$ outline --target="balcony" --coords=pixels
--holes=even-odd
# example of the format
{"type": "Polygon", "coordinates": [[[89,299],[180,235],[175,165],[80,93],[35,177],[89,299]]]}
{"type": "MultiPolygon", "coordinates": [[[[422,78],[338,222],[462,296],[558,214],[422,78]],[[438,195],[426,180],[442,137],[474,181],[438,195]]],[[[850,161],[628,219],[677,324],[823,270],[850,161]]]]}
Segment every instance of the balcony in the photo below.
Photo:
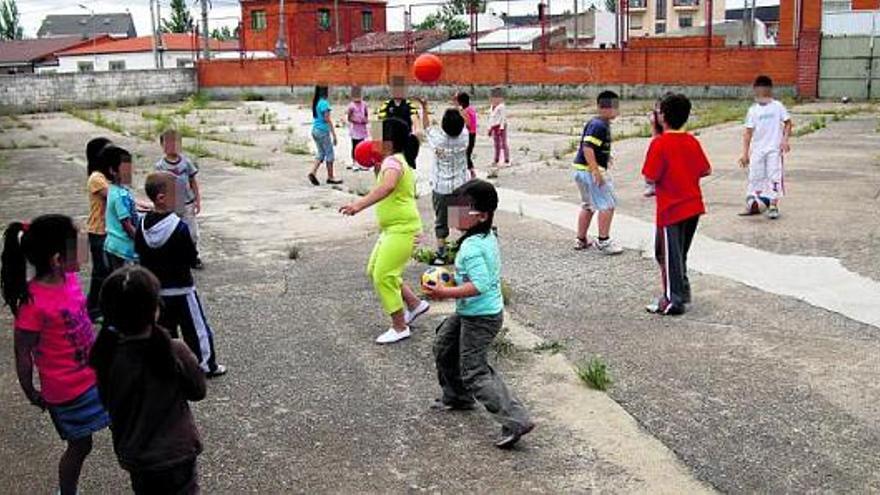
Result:
{"type": "Polygon", "coordinates": [[[647,9],[647,0],[628,0],[628,8],[629,12],[645,12],[647,9]]]}
{"type": "Polygon", "coordinates": [[[673,8],[676,10],[680,10],[684,11],[689,10],[698,10],[700,7],[700,0],[673,0],[673,8]]]}

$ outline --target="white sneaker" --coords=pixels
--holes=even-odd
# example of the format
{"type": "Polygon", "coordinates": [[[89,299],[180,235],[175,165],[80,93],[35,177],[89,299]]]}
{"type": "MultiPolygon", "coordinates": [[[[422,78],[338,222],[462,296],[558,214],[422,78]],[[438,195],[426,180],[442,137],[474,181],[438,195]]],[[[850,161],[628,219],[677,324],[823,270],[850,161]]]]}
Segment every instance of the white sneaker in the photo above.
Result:
{"type": "Polygon", "coordinates": [[[606,255],[614,255],[621,254],[624,250],[611,239],[604,240],[606,241],[598,240],[596,242],[596,246],[598,250],[602,253],[606,255]]]}
{"type": "Polygon", "coordinates": [[[411,332],[408,326],[404,331],[400,332],[392,328],[391,328],[381,335],[376,339],[376,343],[382,345],[387,344],[391,344],[405,339],[411,337],[411,332]]]}
{"type": "Polygon", "coordinates": [[[404,310],[405,323],[408,325],[412,324],[416,319],[430,310],[430,304],[426,301],[422,300],[419,304],[415,309],[411,311],[408,309],[404,310]]]}

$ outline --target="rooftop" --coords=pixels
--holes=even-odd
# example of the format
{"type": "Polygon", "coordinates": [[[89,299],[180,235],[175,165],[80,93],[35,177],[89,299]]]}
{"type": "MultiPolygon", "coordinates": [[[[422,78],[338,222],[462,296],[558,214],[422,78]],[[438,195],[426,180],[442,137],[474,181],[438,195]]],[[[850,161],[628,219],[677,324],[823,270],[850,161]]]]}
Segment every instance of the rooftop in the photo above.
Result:
{"type": "MultiPolygon", "coordinates": [[[[363,53],[397,51],[403,51],[406,47],[406,32],[372,32],[352,40],[350,46],[342,45],[336,45],[329,49],[329,53],[343,53],[347,51],[354,53],[363,53]]],[[[437,30],[411,31],[414,50],[418,53],[426,51],[440,44],[448,38],[445,32],[437,30]]]]}
{"type": "MultiPolygon", "coordinates": [[[[105,38],[94,43],[89,43],[58,53],[59,56],[64,56],[94,54],[125,53],[147,52],[153,49],[153,39],[150,35],[136,38],[120,39],[105,38]]],[[[202,48],[203,44],[200,37],[198,41],[190,34],[174,34],[162,34],[163,46],[166,51],[188,51],[202,48]]],[[[212,39],[209,44],[212,51],[239,51],[239,41],[221,41],[212,39]]]]}
{"type": "Polygon", "coordinates": [[[39,39],[33,39],[9,41],[0,41],[0,64],[21,63],[35,62],[47,58],[51,57],[57,52],[73,48],[85,43],[91,43],[91,40],[84,40],[78,36],[72,36],[68,37],[62,37],[39,39]]]}
{"type": "Polygon", "coordinates": [[[90,14],[58,15],[47,15],[37,33],[38,38],[77,35],[83,37],[98,34],[104,34],[123,35],[127,37],[137,37],[137,32],[132,17],[130,13],[96,13],[94,16],[90,14]]]}

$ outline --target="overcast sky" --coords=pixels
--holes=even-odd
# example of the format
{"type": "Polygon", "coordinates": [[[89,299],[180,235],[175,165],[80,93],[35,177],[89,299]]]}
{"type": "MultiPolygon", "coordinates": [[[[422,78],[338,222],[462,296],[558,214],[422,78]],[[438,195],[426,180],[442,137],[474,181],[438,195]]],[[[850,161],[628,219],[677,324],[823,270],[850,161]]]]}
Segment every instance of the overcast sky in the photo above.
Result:
{"type": "MultiPolygon", "coordinates": [[[[26,37],[35,37],[43,18],[49,14],[67,14],[88,13],[80,4],[97,13],[106,13],[128,11],[133,15],[139,36],[148,35],[151,31],[148,0],[17,0],[26,37]]],[[[408,4],[413,6],[413,21],[418,22],[436,8],[436,5],[419,7],[418,4],[431,3],[436,4],[439,0],[389,0],[387,14],[389,30],[401,30],[403,26],[403,7],[408,4]]],[[[209,29],[226,25],[233,27],[238,24],[240,16],[240,8],[238,0],[210,0],[211,8],[209,12],[209,29]]],[[[499,14],[505,12],[514,15],[529,14],[536,11],[537,0],[489,1],[488,10],[499,14]]],[[[566,10],[573,10],[574,1],[578,1],[579,9],[583,9],[594,3],[603,5],[605,0],[549,0],[552,13],[561,13],[566,10]]],[[[199,0],[187,0],[194,18],[200,20],[199,0]]],[[[163,18],[170,14],[169,0],[160,0],[163,18]]],[[[744,0],[726,0],[729,8],[741,8],[744,0]]],[[[778,5],[779,0],[758,0],[758,5],[778,5]]]]}

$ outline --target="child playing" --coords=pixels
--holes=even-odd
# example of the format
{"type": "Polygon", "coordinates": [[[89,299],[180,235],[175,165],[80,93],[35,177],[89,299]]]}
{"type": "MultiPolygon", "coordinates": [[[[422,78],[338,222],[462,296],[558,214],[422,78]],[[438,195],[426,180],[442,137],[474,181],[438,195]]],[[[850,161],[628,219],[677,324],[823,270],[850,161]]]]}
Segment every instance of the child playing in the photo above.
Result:
{"type": "Polygon", "coordinates": [[[154,206],[154,211],[146,214],[138,224],[135,240],[136,251],[143,266],[151,271],[160,281],[163,306],[159,324],[177,338],[179,330],[185,342],[196,356],[199,364],[210,379],[226,373],[226,367],[217,363],[214,345],[214,333],[205,318],[203,308],[194,285],[191,267],[198,254],[185,222],[173,211],[176,200],[175,176],[166,172],[155,172],[147,177],[145,185],[146,192],[154,206]]]}
{"type": "Polygon", "coordinates": [[[109,273],[104,252],[104,245],[106,238],[106,226],[105,221],[107,197],[110,184],[108,177],[109,173],[101,166],[98,157],[103,148],[110,144],[110,140],[100,137],[89,141],[86,147],[87,167],[87,190],[89,202],[89,212],[87,227],[92,267],[90,279],[90,286],[87,299],[87,306],[91,320],[96,322],[101,316],[99,298],[100,289],[104,279],[109,273]]]}
{"type": "Polygon", "coordinates": [[[690,303],[691,291],[687,273],[687,256],[700,216],[705,212],[699,180],[711,173],[711,166],[697,139],[682,130],[689,117],[692,103],[681,94],[664,97],[658,117],[664,132],[652,140],[645,161],[642,172],[646,179],[655,185],[657,206],[655,248],[656,259],[660,265],[663,295],[646,308],[649,312],[665,315],[679,315],[685,312],[685,305],[690,303]]]}
{"type": "Polygon", "coordinates": [[[369,120],[369,115],[368,108],[362,97],[362,91],[361,87],[355,86],[351,88],[351,94],[352,100],[347,109],[347,119],[349,123],[349,129],[351,140],[351,148],[352,170],[359,171],[368,170],[358,165],[355,159],[355,150],[358,144],[369,138],[368,124],[369,120]]]}
{"type": "Polygon", "coordinates": [[[105,241],[104,248],[109,268],[112,271],[136,260],[136,255],[134,249],[134,238],[136,229],[137,215],[135,199],[129,187],[131,183],[131,156],[129,152],[116,146],[111,145],[104,148],[98,157],[102,168],[110,174],[111,184],[108,191],[105,220],[107,237],[105,241]]]}
{"type": "MultiPolygon", "coordinates": [[[[176,176],[177,197],[178,202],[173,207],[175,211],[187,225],[194,244],[198,246],[199,232],[196,216],[201,213],[201,197],[199,184],[197,179],[198,169],[194,163],[180,152],[182,145],[181,134],[177,131],[171,128],[160,135],[160,143],[163,147],[164,157],[155,164],[155,170],[161,172],[168,172],[176,176]]],[[[203,266],[202,261],[197,257],[192,267],[200,270],[203,266]]]]}
{"type": "Polygon", "coordinates": [[[80,260],[85,258],[87,250],[85,239],[79,239],[77,228],[69,217],[58,215],[44,215],[33,220],[29,225],[16,222],[9,225],[5,232],[0,277],[3,298],[15,317],[14,336],[16,370],[19,383],[27,399],[42,411],[47,409],[60,438],[67,442],[67,447],[59,462],[58,470],[60,494],[76,495],[80,474],[85,460],[92,448],[92,434],[108,426],[110,420],[100,401],[94,372],[88,365],[87,359],[94,340],[94,333],[77,276],[80,260]],[[33,367],[39,371],[40,391],[34,387],[33,367]],[[34,277],[27,281],[28,263],[34,268],[34,277]]]}
{"type": "Polygon", "coordinates": [[[498,204],[497,192],[489,182],[473,180],[459,188],[449,214],[450,221],[455,228],[463,232],[455,262],[455,287],[432,287],[423,285],[422,289],[432,299],[456,299],[456,312],[438,327],[434,345],[434,353],[442,395],[431,408],[438,410],[468,410],[474,407],[475,402],[481,403],[502,426],[501,435],[495,446],[501,448],[511,448],[534,427],[525,408],[509,391],[501,378],[486,360],[489,347],[503,325],[503,299],[501,289],[501,264],[498,242],[493,230],[494,213],[498,204]]]}
{"type": "Polygon", "coordinates": [[[498,168],[502,153],[504,157],[504,167],[510,166],[510,153],[507,138],[507,125],[506,108],[503,97],[503,90],[500,88],[492,88],[490,95],[491,108],[489,120],[489,136],[493,138],[495,152],[494,159],[493,168],[498,168]]]}
{"type": "MultiPolygon", "coordinates": [[[[663,127],[659,119],[660,106],[664,98],[673,94],[673,93],[668,92],[655,102],[654,108],[649,116],[649,122],[651,129],[651,137],[654,138],[663,133],[663,127]]],[[[655,185],[651,181],[646,180],[643,192],[643,197],[653,197],[656,193],[655,185]]]]}
{"type": "Polygon", "coordinates": [[[473,171],[475,168],[472,157],[475,144],[478,127],[476,110],[470,104],[470,96],[465,92],[460,92],[455,95],[455,99],[460,108],[465,121],[468,132],[468,140],[467,155],[468,169],[473,171]]]}
{"type": "Polygon", "coordinates": [[[375,340],[379,344],[390,344],[411,337],[410,325],[417,318],[428,311],[430,307],[428,303],[419,299],[403,281],[403,274],[413,252],[416,239],[422,227],[416,200],[416,174],[407,164],[404,152],[410,137],[409,127],[401,119],[391,118],[383,121],[383,143],[386,156],[377,175],[377,185],[369,194],[339,209],[345,215],[354,215],[375,204],[377,218],[381,232],[368,262],[367,273],[371,279],[385,312],[391,317],[392,326],[375,340]]]}
{"type": "Polygon", "coordinates": [[[773,98],[773,82],[768,76],[758,76],[754,84],[755,102],[748,111],[743,139],[743,153],[739,161],[740,166],[749,170],[746,209],[739,215],[744,216],[757,214],[769,203],[767,217],[776,220],[779,216],[779,199],[784,195],[783,156],[790,151],[789,138],[792,131],[792,121],[786,108],[781,102],[773,98]]]}
{"type": "Polygon", "coordinates": [[[610,237],[610,230],[616,204],[613,183],[607,172],[611,159],[611,135],[610,122],[618,116],[619,96],[611,91],[603,91],[597,97],[598,115],[590,120],[585,127],[574,163],[574,178],[581,195],[582,207],[579,217],[575,250],[583,250],[595,245],[601,253],[609,255],[621,254],[623,250],[610,237]],[[598,211],[598,221],[599,239],[594,243],[588,239],[587,234],[594,211],[598,211]]]}
{"type": "Polygon", "coordinates": [[[410,136],[403,154],[411,168],[416,168],[416,161],[419,153],[420,143],[416,135],[420,134],[419,123],[417,119],[418,115],[418,109],[407,100],[407,89],[404,76],[392,76],[391,81],[391,94],[392,98],[383,103],[377,114],[380,120],[384,121],[392,118],[396,118],[402,121],[406,124],[410,136]]]}
{"type": "Polygon", "coordinates": [[[168,333],[156,324],[156,315],[160,308],[159,281],[148,270],[137,266],[129,266],[115,272],[107,279],[102,292],[102,303],[109,327],[102,330],[93,349],[90,361],[97,374],[101,400],[110,413],[114,450],[121,467],[129,472],[134,494],[199,494],[196,460],[203,448],[188,401],[201,401],[206,395],[205,377],[196,359],[184,343],[170,337],[168,333]]]}
{"type": "Polygon", "coordinates": [[[426,139],[433,152],[434,161],[431,171],[432,201],[435,214],[435,233],[438,249],[434,265],[446,265],[447,239],[449,235],[447,212],[448,202],[455,190],[471,178],[467,165],[467,154],[468,138],[464,132],[465,122],[459,111],[455,107],[445,110],[440,127],[430,124],[428,105],[425,100],[421,98],[422,122],[426,139]]]}
{"type": "Polygon", "coordinates": [[[343,180],[336,180],[334,173],[335,152],[334,148],[337,144],[337,139],[331,115],[331,107],[328,100],[329,90],[327,86],[316,86],[312,104],[312,113],[313,117],[312,136],[317,148],[314,164],[308,178],[312,185],[319,187],[320,183],[316,175],[321,163],[325,163],[327,171],[327,184],[336,185],[342,184],[343,180]]]}

